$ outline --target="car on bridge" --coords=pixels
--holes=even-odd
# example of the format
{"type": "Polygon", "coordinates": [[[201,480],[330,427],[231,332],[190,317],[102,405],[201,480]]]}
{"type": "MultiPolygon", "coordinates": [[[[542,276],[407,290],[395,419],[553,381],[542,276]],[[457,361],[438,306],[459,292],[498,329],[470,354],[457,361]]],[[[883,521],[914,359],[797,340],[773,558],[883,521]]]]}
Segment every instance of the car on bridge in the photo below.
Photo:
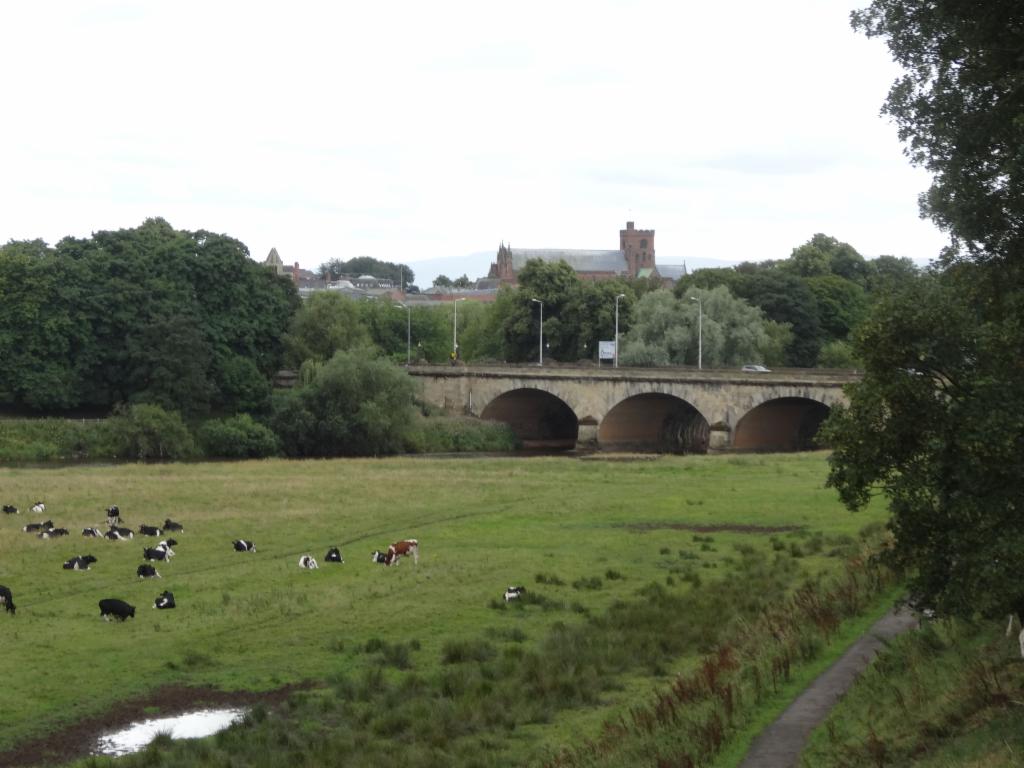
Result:
{"type": "Polygon", "coordinates": [[[763,373],[772,372],[768,368],[762,365],[756,364],[748,364],[741,367],[742,372],[763,373]]]}

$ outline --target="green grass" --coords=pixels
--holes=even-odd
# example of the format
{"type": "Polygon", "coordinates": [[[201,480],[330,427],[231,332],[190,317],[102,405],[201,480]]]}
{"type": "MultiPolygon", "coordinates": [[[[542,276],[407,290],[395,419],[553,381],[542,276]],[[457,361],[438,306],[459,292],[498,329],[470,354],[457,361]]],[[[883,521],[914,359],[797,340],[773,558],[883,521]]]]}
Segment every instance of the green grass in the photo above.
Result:
{"type": "MultiPolygon", "coordinates": [[[[624,603],[636,603],[639,589],[653,582],[664,585],[672,601],[722,582],[749,557],[784,558],[793,565],[788,581],[838,570],[837,551],[867,523],[881,519],[881,509],[851,516],[823,486],[823,454],[766,457],[673,457],[633,463],[557,459],[409,459],[156,465],[0,470],[0,501],[24,508],[39,498],[47,501],[47,515],[73,531],[69,539],[42,541],[20,531],[29,515],[0,518],[0,582],[12,588],[19,608],[16,618],[0,617],[5,648],[19,649],[0,689],[0,710],[6,715],[0,750],[170,682],[265,691],[291,682],[336,680],[341,700],[377,677],[400,688],[443,675],[451,686],[477,685],[479,670],[495,663],[515,663],[517,653],[554,654],[553,638],[624,603]],[[81,539],[80,528],[101,523],[109,504],[118,504],[129,524],[160,524],[166,516],[186,524],[173,562],[160,566],[163,580],[141,583],[134,577],[144,540],[118,543],[81,539]],[[369,552],[405,536],[421,540],[421,562],[388,569],[370,564],[369,552]],[[138,606],[137,618],[123,624],[99,621],[97,601],[118,596],[138,606]],[[310,572],[299,570],[296,558],[307,550],[320,559],[331,545],[340,545],[347,563],[310,572]],[[770,534],[721,531],[701,536],[679,525],[800,527],[799,531],[770,534]],[[500,597],[508,584],[525,584],[535,601],[505,608],[500,597]],[[62,560],[87,552],[100,558],[89,573],[60,570],[62,560]],[[179,608],[160,613],[148,607],[163,588],[174,592],[179,608]],[[240,536],[257,542],[256,554],[233,553],[229,543],[240,536]]],[[[570,707],[552,706],[526,723],[496,711],[492,716],[513,726],[495,750],[508,765],[596,734],[602,719],[694,665],[707,644],[697,642],[657,656],[658,662],[607,669],[608,686],[570,707]]],[[[370,724],[383,737],[409,726],[398,719],[370,724]]],[[[712,610],[706,624],[728,620],[712,610]]]]}

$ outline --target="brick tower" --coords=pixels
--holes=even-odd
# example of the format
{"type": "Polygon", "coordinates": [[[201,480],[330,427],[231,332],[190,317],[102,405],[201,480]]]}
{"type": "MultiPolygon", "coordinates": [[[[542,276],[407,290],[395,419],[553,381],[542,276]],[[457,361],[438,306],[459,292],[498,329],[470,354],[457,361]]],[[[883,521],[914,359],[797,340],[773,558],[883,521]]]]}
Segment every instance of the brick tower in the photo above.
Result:
{"type": "Polygon", "coordinates": [[[626,229],[620,230],[620,249],[624,252],[628,271],[630,277],[636,277],[641,269],[655,267],[654,230],[638,230],[634,228],[634,222],[628,221],[626,225],[626,229]]]}

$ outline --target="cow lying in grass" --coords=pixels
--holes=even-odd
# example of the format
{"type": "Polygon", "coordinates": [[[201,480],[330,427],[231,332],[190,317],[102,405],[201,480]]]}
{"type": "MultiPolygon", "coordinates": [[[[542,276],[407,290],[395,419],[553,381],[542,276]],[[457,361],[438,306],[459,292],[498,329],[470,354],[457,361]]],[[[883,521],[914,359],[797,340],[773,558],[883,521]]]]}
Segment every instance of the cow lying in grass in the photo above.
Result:
{"type": "Polygon", "coordinates": [[[82,529],[82,536],[85,537],[99,538],[103,536],[102,532],[98,529],[94,527],[88,527],[82,529]]]}
{"type": "Polygon", "coordinates": [[[164,531],[168,531],[179,532],[183,531],[183,526],[180,524],[171,520],[169,518],[165,520],[163,527],[164,531]]]}
{"type": "Polygon", "coordinates": [[[157,597],[153,605],[153,608],[158,609],[172,609],[176,607],[176,605],[173,594],[169,591],[165,591],[157,597]]]}
{"type": "Polygon", "coordinates": [[[3,606],[11,615],[15,615],[16,611],[16,607],[14,603],[11,590],[7,586],[0,585],[0,606],[3,606]]]}
{"type": "Polygon", "coordinates": [[[109,621],[111,616],[123,622],[125,620],[130,617],[134,618],[135,614],[135,608],[127,603],[119,599],[104,599],[99,601],[99,605],[101,616],[104,620],[109,621]]]}
{"type": "Polygon", "coordinates": [[[19,514],[18,508],[12,505],[8,505],[4,504],[2,508],[3,513],[8,514],[19,514]]]}
{"type": "Polygon", "coordinates": [[[154,566],[147,564],[140,564],[137,569],[137,575],[140,579],[149,578],[162,578],[154,566]]]}
{"type": "Polygon", "coordinates": [[[120,527],[112,525],[109,530],[105,535],[106,538],[113,540],[128,540],[134,538],[134,533],[130,528],[124,527],[120,527]]]}
{"type": "Polygon", "coordinates": [[[324,558],[326,562],[341,563],[345,562],[339,548],[333,547],[328,550],[324,558]]]}
{"type": "Polygon", "coordinates": [[[65,562],[62,567],[66,570],[89,570],[92,562],[93,563],[97,562],[97,558],[91,555],[73,557],[65,562]]]}
{"type": "Polygon", "coordinates": [[[31,513],[41,514],[45,512],[45,503],[41,501],[36,501],[30,508],[31,513]]]}
{"type": "Polygon", "coordinates": [[[39,538],[44,539],[55,538],[69,535],[68,529],[60,527],[62,528],[52,528],[41,531],[38,535],[39,538]]]}
{"type": "Polygon", "coordinates": [[[299,558],[299,567],[305,569],[318,569],[317,561],[310,555],[306,554],[299,558]]]}
{"type": "Polygon", "coordinates": [[[23,532],[38,532],[53,529],[54,525],[51,519],[41,523],[32,523],[23,527],[23,532]]]}
{"type": "Polygon", "coordinates": [[[523,586],[509,586],[504,594],[504,599],[506,603],[519,598],[522,594],[526,592],[526,588],[523,586]]]}
{"type": "Polygon", "coordinates": [[[254,542],[246,540],[236,540],[232,542],[234,550],[238,552],[256,552],[254,542]]]}
{"type": "Polygon", "coordinates": [[[374,551],[372,555],[372,562],[389,566],[396,565],[402,556],[413,556],[414,563],[418,563],[418,541],[415,539],[410,539],[397,542],[389,546],[387,552],[374,551]]]}

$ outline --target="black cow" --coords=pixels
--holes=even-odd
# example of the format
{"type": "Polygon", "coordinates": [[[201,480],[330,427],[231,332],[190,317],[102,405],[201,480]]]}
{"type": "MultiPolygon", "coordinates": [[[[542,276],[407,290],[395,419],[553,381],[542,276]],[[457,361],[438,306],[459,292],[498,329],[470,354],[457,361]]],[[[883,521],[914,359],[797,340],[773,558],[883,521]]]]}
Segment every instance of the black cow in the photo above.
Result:
{"type": "Polygon", "coordinates": [[[137,576],[140,578],[161,578],[159,573],[154,566],[146,564],[141,564],[137,569],[137,576]]]}
{"type": "Polygon", "coordinates": [[[2,508],[3,513],[10,514],[19,514],[18,508],[12,505],[3,505],[2,508]]]}
{"type": "Polygon", "coordinates": [[[73,557],[62,565],[64,570],[89,570],[91,563],[97,562],[97,558],[91,555],[73,557]]]}
{"type": "Polygon", "coordinates": [[[69,535],[68,529],[64,528],[50,528],[39,533],[37,537],[44,539],[60,537],[69,535]]]}
{"type": "Polygon", "coordinates": [[[7,586],[0,585],[0,605],[4,606],[7,612],[8,612],[15,616],[16,608],[11,591],[7,586]]]}
{"type": "Polygon", "coordinates": [[[238,552],[256,552],[254,542],[245,540],[236,540],[232,542],[234,550],[238,552]]]}
{"type": "Polygon", "coordinates": [[[139,527],[139,532],[141,535],[154,536],[161,536],[162,532],[160,528],[155,526],[141,525],[139,527]]]}
{"type": "Polygon", "coordinates": [[[103,536],[99,529],[92,527],[83,528],[82,537],[89,537],[98,538],[103,536]]]}
{"type": "Polygon", "coordinates": [[[106,512],[108,524],[113,525],[122,523],[118,506],[115,505],[107,508],[106,512]]]}
{"type": "Polygon", "coordinates": [[[167,561],[168,557],[168,553],[166,550],[159,548],[144,548],[144,559],[148,561],[167,561]]]}
{"type": "MultiPolygon", "coordinates": [[[[124,527],[111,526],[110,531],[116,534],[116,539],[127,540],[133,538],[134,534],[130,528],[124,527]]],[[[108,535],[107,538],[113,538],[108,535]]]]}
{"type": "Polygon", "coordinates": [[[35,523],[29,524],[23,527],[23,532],[36,532],[53,529],[54,526],[51,519],[41,523],[35,523]]]}
{"type": "Polygon", "coordinates": [[[504,594],[504,599],[506,603],[519,598],[527,589],[523,586],[509,586],[504,594]]]}
{"type": "Polygon", "coordinates": [[[135,614],[135,608],[122,600],[109,598],[99,601],[99,605],[101,616],[104,620],[109,621],[111,616],[123,622],[125,620],[130,617],[134,618],[135,614]]]}
{"type": "Polygon", "coordinates": [[[176,607],[176,605],[173,594],[169,591],[165,591],[157,597],[153,605],[154,608],[159,609],[172,609],[176,607]]]}
{"type": "Polygon", "coordinates": [[[163,528],[166,531],[183,531],[183,526],[180,524],[169,519],[169,518],[165,520],[163,528]]]}
{"type": "Polygon", "coordinates": [[[327,562],[343,563],[344,561],[341,553],[340,552],[339,548],[335,547],[329,549],[326,554],[324,559],[327,562]]]}

